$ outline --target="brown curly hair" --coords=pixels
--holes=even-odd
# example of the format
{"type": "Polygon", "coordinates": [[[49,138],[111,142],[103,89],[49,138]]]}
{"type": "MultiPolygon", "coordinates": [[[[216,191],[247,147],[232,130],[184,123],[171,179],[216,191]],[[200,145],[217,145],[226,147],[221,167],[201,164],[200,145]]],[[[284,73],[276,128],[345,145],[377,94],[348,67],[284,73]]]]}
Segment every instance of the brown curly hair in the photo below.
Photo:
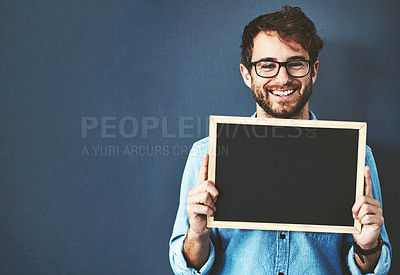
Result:
{"type": "Polygon", "coordinates": [[[282,9],[276,12],[265,14],[258,17],[251,21],[244,29],[242,37],[241,49],[242,49],[241,63],[251,72],[251,63],[254,38],[261,32],[276,31],[279,37],[284,43],[295,42],[301,45],[309,54],[311,63],[313,64],[317,61],[319,51],[323,48],[324,42],[318,35],[314,24],[302,11],[299,7],[284,6],[282,9]]]}

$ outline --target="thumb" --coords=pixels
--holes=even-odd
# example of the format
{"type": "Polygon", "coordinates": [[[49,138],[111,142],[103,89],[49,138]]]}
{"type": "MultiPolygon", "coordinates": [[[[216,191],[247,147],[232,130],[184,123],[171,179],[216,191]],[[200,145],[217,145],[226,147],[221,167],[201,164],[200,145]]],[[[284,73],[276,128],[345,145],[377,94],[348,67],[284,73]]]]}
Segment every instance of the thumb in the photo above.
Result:
{"type": "Polygon", "coordinates": [[[206,153],[203,158],[200,170],[199,170],[197,182],[198,183],[202,182],[208,179],[208,167],[209,155],[206,153]]]}
{"type": "Polygon", "coordinates": [[[365,166],[364,173],[364,192],[365,196],[369,196],[369,197],[373,198],[372,189],[372,182],[371,177],[370,170],[368,166],[365,166]]]}

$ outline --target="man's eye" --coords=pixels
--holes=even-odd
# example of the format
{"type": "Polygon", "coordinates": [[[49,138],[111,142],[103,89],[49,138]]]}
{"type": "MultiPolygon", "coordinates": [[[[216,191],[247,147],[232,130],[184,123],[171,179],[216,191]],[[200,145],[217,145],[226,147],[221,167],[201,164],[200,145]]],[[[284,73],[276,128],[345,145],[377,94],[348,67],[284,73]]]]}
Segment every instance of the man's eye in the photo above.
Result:
{"type": "Polygon", "coordinates": [[[288,63],[287,67],[288,66],[290,68],[300,68],[305,66],[304,63],[304,62],[299,61],[297,62],[292,62],[288,63]]]}
{"type": "Polygon", "coordinates": [[[268,63],[260,63],[260,67],[261,69],[265,69],[267,70],[276,68],[276,64],[274,63],[270,63],[266,62],[268,63]]]}

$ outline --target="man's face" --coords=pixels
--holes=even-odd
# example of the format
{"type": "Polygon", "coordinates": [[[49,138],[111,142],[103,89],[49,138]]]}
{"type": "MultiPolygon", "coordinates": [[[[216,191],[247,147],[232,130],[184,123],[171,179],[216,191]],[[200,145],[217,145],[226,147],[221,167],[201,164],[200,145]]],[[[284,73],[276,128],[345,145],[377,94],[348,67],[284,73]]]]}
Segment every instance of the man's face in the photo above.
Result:
{"type": "MultiPolygon", "coordinates": [[[[312,93],[312,86],[315,81],[318,67],[318,61],[314,65],[314,72],[311,73],[311,67],[309,75],[299,78],[293,77],[288,74],[285,67],[281,67],[278,74],[274,77],[270,78],[263,78],[257,75],[253,66],[250,75],[245,67],[241,65],[242,74],[246,84],[251,88],[254,97],[258,105],[263,109],[267,116],[282,118],[295,118],[306,112],[308,116],[308,101],[312,93]]],[[[283,62],[290,60],[298,59],[309,60],[309,53],[299,44],[292,42],[290,47],[281,41],[275,32],[268,32],[270,33],[260,32],[254,39],[254,44],[252,58],[252,62],[263,60],[269,60],[283,62]]]]}

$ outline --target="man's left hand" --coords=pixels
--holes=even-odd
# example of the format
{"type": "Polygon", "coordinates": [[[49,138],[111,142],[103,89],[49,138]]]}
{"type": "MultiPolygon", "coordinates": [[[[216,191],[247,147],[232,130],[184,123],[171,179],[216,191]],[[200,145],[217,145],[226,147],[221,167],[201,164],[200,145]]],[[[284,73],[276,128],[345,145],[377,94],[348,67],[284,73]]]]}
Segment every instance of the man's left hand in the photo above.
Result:
{"type": "Polygon", "coordinates": [[[365,195],[358,198],[352,208],[353,217],[359,221],[363,226],[360,234],[357,233],[353,234],[354,241],[363,249],[367,250],[376,247],[378,244],[378,240],[384,220],[381,207],[379,201],[373,198],[372,189],[372,184],[369,166],[365,166],[364,175],[364,193],[365,195]]]}

